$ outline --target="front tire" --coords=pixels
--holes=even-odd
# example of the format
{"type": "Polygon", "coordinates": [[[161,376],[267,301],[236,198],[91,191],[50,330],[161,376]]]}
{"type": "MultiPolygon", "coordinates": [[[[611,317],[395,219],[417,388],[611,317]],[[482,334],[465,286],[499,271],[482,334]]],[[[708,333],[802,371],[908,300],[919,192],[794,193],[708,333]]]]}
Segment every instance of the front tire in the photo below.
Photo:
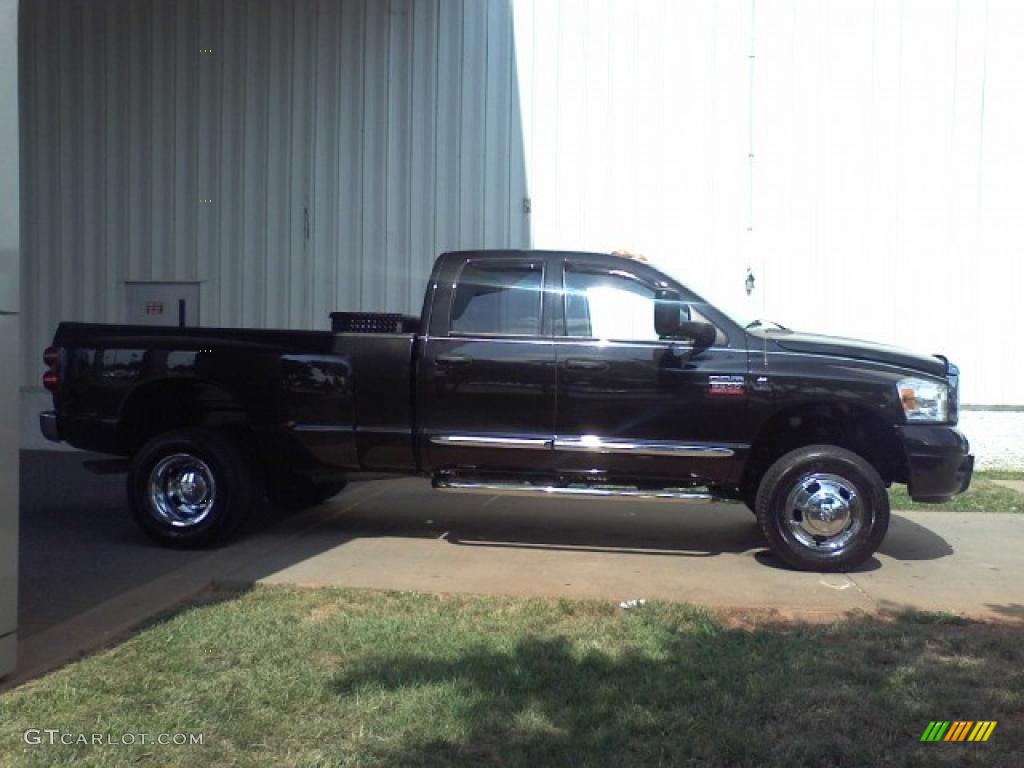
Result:
{"type": "Polygon", "coordinates": [[[248,512],[253,498],[253,475],[240,449],[226,436],[204,428],[186,428],[163,433],[148,441],[134,458],[127,479],[128,502],[135,521],[144,532],[164,547],[193,548],[222,544],[236,531],[248,512]]]}
{"type": "Polygon", "coordinates": [[[872,465],[852,451],[830,445],[812,445],[789,452],[777,460],[764,475],[759,486],[756,502],[757,519],[772,550],[783,562],[797,569],[819,571],[844,571],[863,563],[877,550],[887,532],[890,516],[889,500],[884,482],[872,465]]]}

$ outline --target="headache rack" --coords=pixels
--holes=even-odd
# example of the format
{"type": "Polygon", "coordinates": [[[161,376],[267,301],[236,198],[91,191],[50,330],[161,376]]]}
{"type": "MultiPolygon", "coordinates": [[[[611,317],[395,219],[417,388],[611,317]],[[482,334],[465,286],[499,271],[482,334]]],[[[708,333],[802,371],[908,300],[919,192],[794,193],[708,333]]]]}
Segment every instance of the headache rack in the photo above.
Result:
{"type": "Polygon", "coordinates": [[[337,333],[363,333],[367,334],[380,333],[417,333],[419,329],[419,318],[395,313],[349,312],[330,312],[332,332],[337,333]]]}

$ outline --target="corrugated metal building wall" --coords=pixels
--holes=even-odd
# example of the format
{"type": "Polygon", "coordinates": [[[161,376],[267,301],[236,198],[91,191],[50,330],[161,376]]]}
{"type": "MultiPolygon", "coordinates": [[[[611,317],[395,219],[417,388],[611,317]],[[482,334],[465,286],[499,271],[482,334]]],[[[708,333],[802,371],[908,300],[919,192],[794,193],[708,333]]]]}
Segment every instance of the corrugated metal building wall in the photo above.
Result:
{"type": "Polygon", "coordinates": [[[39,356],[59,320],[124,321],[125,281],[201,281],[201,324],[327,328],[329,311],[340,308],[417,312],[431,261],[438,252],[455,248],[528,246],[529,231],[511,9],[507,0],[94,0],[35,0],[21,4],[23,384],[36,385],[40,370],[39,356]]]}

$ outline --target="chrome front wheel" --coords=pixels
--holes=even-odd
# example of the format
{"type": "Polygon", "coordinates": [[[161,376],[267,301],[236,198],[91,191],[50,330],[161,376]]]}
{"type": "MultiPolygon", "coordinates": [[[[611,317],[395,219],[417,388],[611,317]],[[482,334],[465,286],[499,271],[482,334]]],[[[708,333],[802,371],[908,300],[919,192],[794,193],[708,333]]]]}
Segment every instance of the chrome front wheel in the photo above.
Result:
{"type": "Polygon", "coordinates": [[[877,470],[861,456],[847,449],[831,445],[811,445],[788,452],[777,459],[760,480],[756,503],[758,521],[774,553],[786,564],[802,570],[843,571],[863,563],[877,550],[888,528],[890,513],[886,487],[877,470]]]}
{"type": "Polygon", "coordinates": [[[840,550],[859,534],[865,523],[865,504],[855,485],[846,478],[830,473],[811,472],[798,479],[786,499],[784,521],[792,537],[805,547],[830,551],[840,550]]]}

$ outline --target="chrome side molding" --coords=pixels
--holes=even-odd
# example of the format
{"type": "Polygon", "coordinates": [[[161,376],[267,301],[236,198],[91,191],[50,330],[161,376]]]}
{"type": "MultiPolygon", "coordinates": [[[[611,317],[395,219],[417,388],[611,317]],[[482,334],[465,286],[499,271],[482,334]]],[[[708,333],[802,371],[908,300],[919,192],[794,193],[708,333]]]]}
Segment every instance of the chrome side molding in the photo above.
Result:
{"type": "Polygon", "coordinates": [[[436,435],[429,438],[432,444],[456,447],[479,448],[505,448],[543,450],[555,449],[560,450],[604,454],[622,454],[687,458],[727,458],[734,455],[734,449],[725,447],[683,444],[665,441],[647,441],[606,439],[595,435],[587,435],[567,437],[557,437],[553,439],[475,435],[436,435]]]}
{"type": "Polygon", "coordinates": [[[653,456],[708,458],[726,458],[734,455],[733,449],[716,446],[699,446],[660,441],[609,440],[593,435],[585,435],[578,437],[555,437],[554,444],[555,449],[606,454],[627,454],[653,456]]]}
{"type": "Polygon", "coordinates": [[[430,437],[430,442],[439,445],[474,448],[510,448],[544,450],[550,449],[552,445],[551,439],[535,438],[501,437],[465,435],[438,435],[430,437]]]}
{"type": "Polygon", "coordinates": [[[463,479],[451,477],[435,476],[433,483],[434,488],[442,491],[456,493],[559,498],[596,498],[625,501],[666,502],[696,504],[709,503],[718,499],[710,493],[678,489],[666,489],[648,490],[623,486],[570,486],[536,485],[525,482],[505,482],[463,479]]]}

